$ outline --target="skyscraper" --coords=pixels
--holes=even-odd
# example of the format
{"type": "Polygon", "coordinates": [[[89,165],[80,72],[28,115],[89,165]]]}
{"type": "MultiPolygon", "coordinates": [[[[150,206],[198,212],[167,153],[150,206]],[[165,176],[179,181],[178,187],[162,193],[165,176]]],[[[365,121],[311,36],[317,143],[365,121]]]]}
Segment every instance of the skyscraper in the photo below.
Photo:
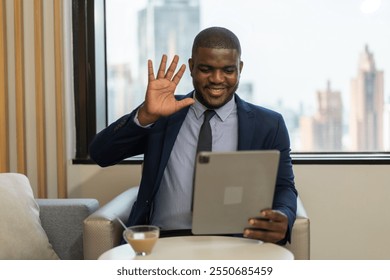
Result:
{"type": "MultiPolygon", "coordinates": [[[[193,39],[200,30],[200,13],[199,0],[148,0],[146,7],[139,12],[138,17],[139,64],[141,84],[146,85],[147,81],[147,60],[152,59],[154,66],[155,72],[160,62],[162,54],[168,54],[168,64],[176,53],[180,59],[179,64],[184,64],[188,65],[188,60],[191,56],[193,39]]],[[[191,78],[188,69],[187,69],[175,93],[185,94],[193,88],[191,78]]],[[[140,101],[144,99],[143,92],[140,101]]]]}
{"type": "Polygon", "coordinates": [[[385,103],[384,110],[384,133],[384,150],[388,152],[389,150],[390,152],[390,102],[386,104],[385,103]]]}
{"type": "Polygon", "coordinates": [[[340,92],[332,90],[330,82],[328,80],[326,89],[322,91],[317,91],[317,104],[318,108],[316,114],[312,117],[302,117],[300,123],[301,127],[302,143],[301,149],[304,151],[340,151],[343,149],[342,144],[342,129],[343,125],[342,116],[342,101],[340,92]]]}
{"type": "Polygon", "coordinates": [[[134,88],[134,84],[132,80],[132,75],[129,63],[123,63],[121,64],[110,64],[107,68],[107,89],[108,93],[107,98],[110,105],[107,109],[108,123],[111,123],[128,112],[130,107],[131,108],[135,106],[132,100],[132,89],[134,88]]]}
{"type": "Polygon", "coordinates": [[[367,45],[364,50],[359,59],[358,69],[356,78],[351,80],[351,106],[349,131],[352,151],[372,151],[383,150],[383,119],[384,97],[384,78],[383,71],[377,71],[374,58],[367,45]]]}

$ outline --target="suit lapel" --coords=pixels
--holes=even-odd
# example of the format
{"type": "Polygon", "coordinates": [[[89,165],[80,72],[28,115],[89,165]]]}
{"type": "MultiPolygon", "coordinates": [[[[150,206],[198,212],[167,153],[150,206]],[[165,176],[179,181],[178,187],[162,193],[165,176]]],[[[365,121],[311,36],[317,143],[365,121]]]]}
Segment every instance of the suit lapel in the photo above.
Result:
{"type": "Polygon", "coordinates": [[[238,150],[249,150],[251,149],[255,123],[255,115],[247,104],[247,103],[242,100],[236,95],[237,110],[238,118],[238,150]]]}
{"type": "MultiPolygon", "coordinates": [[[[174,145],[176,139],[181,127],[188,112],[189,108],[190,107],[186,107],[168,118],[167,122],[167,126],[164,138],[163,139],[163,146],[159,168],[156,182],[160,183],[162,177],[169,158],[174,145]]],[[[184,97],[190,97],[190,94],[184,97]]]]}

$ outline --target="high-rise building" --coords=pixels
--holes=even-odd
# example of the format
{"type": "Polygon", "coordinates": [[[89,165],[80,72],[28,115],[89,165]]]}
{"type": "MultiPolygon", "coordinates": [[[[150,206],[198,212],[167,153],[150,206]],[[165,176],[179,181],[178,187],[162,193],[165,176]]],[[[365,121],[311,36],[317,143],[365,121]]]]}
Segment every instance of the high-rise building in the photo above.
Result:
{"type": "Polygon", "coordinates": [[[384,110],[384,128],[383,126],[384,132],[384,150],[388,152],[390,151],[390,102],[386,104],[385,103],[384,110]]]}
{"type": "Polygon", "coordinates": [[[317,139],[316,144],[319,150],[328,151],[341,151],[343,147],[342,146],[342,132],[343,122],[342,118],[343,108],[341,96],[341,92],[332,90],[331,87],[330,81],[328,81],[326,90],[317,92],[318,111],[315,117],[316,123],[316,135],[317,139]]]}
{"type": "Polygon", "coordinates": [[[128,113],[129,109],[134,107],[136,105],[133,101],[132,91],[134,87],[134,84],[132,80],[132,75],[129,63],[124,63],[122,64],[110,64],[107,68],[107,96],[109,105],[107,111],[108,123],[111,123],[127,113],[128,113]]]}
{"type": "MultiPolygon", "coordinates": [[[[185,64],[188,66],[188,60],[191,56],[193,39],[200,30],[200,13],[199,0],[148,0],[146,7],[139,12],[138,17],[139,64],[141,84],[147,85],[147,60],[150,59],[154,62],[155,75],[163,53],[168,56],[168,66],[175,54],[179,55],[180,60],[178,65],[185,64]]],[[[187,68],[176,91],[179,94],[185,94],[193,88],[192,81],[187,68]]],[[[140,99],[142,102],[144,98],[144,91],[140,99]]]]}
{"type": "Polygon", "coordinates": [[[339,91],[335,91],[331,89],[330,81],[328,81],[326,89],[322,91],[317,91],[317,104],[318,108],[316,114],[311,117],[303,117],[300,122],[301,128],[302,144],[301,151],[340,151],[343,149],[342,144],[342,131],[343,125],[342,114],[343,112],[341,94],[339,91]]]}
{"type": "Polygon", "coordinates": [[[372,151],[383,150],[383,119],[384,97],[384,78],[383,71],[377,71],[374,58],[367,45],[364,50],[359,59],[358,69],[356,78],[351,80],[351,95],[350,122],[349,131],[352,151],[372,151]]]}

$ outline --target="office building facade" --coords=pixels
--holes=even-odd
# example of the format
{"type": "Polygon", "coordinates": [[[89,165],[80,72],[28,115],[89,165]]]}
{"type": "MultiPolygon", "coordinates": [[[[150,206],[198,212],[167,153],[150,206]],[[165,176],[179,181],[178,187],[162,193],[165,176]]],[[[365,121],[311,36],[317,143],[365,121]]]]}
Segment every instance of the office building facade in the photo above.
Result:
{"type": "Polygon", "coordinates": [[[351,80],[350,113],[350,126],[349,124],[350,148],[353,151],[376,151],[383,150],[383,128],[384,106],[384,72],[376,69],[376,67],[373,53],[369,49],[366,45],[363,52],[360,56],[357,73],[356,77],[351,80]]]}
{"type": "MultiPolygon", "coordinates": [[[[192,45],[194,38],[200,30],[200,11],[199,0],[149,0],[145,8],[139,11],[138,18],[139,65],[140,73],[147,73],[146,62],[149,58],[153,60],[155,72],[160,62],[162,54],[166,54],[170,61],[176,53],[180,59],[179,64],[185,64],[188,66],[188,60],[191,56],[192,45]]],[[[187,67],[182,79],[176,91],[177,94],[185,94],[193,88],[191,78],[187,67]]],[[[147,85],[147,75],[140,75],[141,84],[147,85]]],[[[140,100],[142,101],[144,97],[141,92],[140,100]]]]}
{"type": "Polygon", "coordinates": [[[341,151],[343,148],[342,142],[343,130],[343,121],[342,117],[343,113],[343,106],[340,91],[332,90],[330,81],[328,81],[326,89],[321,91],[317,91],[317,111],[314,116],[308,117],[302,117],[300,121],[301,134],[302,138],[302,144],[301,151],[341,151]]]}

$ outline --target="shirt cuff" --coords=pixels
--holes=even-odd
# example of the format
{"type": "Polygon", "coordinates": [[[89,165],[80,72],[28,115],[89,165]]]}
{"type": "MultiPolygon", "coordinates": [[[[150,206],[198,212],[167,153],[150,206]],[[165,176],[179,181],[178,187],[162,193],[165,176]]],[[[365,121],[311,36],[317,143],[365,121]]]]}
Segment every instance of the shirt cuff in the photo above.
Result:
{"type": "Polygon", "coordinates": [[[136,113],[133,120],[135,124],[136,124],[140,127],[145,128],[150,128],[154,123],[149,124],[145,126],[141,125],[138,119],[138,116],[139,108],[136,112],[136,113]]]}

